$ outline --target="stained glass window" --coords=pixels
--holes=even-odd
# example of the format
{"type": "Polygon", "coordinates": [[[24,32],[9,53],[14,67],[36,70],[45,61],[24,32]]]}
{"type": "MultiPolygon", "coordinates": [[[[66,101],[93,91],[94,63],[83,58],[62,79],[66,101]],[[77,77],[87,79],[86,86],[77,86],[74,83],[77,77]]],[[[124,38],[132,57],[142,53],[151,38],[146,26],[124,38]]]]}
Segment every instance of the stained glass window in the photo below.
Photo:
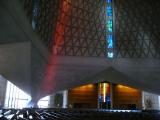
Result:
{"type": "Polygon", "coordinates": [[[106,3],[111,3],[113,1],[111,0],[105,0],[108,2],[106,3]]]}
{"type": "Polygon", "coordinates": [[[99,108],[103,108],[101,109],[108,108],[108,110],[111,106],[110,90],[110,83],[99,83],[98,88],[98,96],[99,108]]]}
{"type": "Polygon", "coordinates": [[[113,52],[108,52],[108,58],[113,58],[113,52]]]}
{"type": "Polygon", "coordinates": [[[112,20],[108,20],[107,23],[107,28],[108,32],[112,32],[113,27],[112,26],[112,20]]]}
{"type": "Polygon", "coordinates": [[[107,39],[108,43],[108,48],[111,48],[112,50],[113,46],[113,42],[112,35],[108,35],[107,39]]]}
{"type": "Polygon", "coordinates": [[[107,16],[111,17],[112,15],[112,7],[111,6],[107,6],[106,10],[107,8],[107,16]]]}
{"type": "Polygon", "coordinates": [[[112,8],[112,0],[106,0],[106,43],[107,47],[106,45],[107,51],[107,57],[109,58],[113,58],[113,54],[114,56],[113,51],[113,15],[112,11],[113,13],[112,8]]]}
{"type": "Polygon", "coordinates": [[[36,28],[38,15],[40,14],[40,11],[39,0],[35,0],[34,3],[33,9],[32,12],[32,21],[31,25],[32,23],[32,28],[35,29],[36,28]]]}

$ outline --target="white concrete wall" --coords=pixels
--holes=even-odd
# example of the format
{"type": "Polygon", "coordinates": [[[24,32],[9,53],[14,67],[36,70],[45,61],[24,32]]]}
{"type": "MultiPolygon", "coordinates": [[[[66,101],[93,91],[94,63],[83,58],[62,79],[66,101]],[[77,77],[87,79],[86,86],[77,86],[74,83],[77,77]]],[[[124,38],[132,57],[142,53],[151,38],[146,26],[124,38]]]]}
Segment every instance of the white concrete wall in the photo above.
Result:
{"type": "Polygon", "coordinates": [[[68,91],[66,90],[64,91],[63,92],[63,108],[67,108],[68,104],[68,91]]]}
{"type": "Polygon", "coordinates": [[[154,94],[146,92],[142,92],[142,103],[143,109],[149,109],[153,110],[151,109],[160,110],[160,104],[159,95],[154,94]]]}
{"type": "Polygon", "coordinates": [[[5,80],[0,74],[0,107],[3,106],[4,106],[5,97],[6,93],[6,88],[7,80],[5,80]]]}

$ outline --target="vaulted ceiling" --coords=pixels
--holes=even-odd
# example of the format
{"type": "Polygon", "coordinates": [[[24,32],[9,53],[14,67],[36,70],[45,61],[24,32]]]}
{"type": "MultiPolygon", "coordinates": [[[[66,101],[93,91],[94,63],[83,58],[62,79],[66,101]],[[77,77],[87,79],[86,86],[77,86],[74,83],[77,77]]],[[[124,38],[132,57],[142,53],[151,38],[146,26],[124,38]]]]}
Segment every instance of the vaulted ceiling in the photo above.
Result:
{"type": "MultiPolygon", "coordinates": [[[[107,81],[120,84],[129,85],[129,86],[155,93],[160,94],[159,84],[160,85],[160,74],[159,45],[159,38],[157,35],[160,31],[156,25],[156,21],[151,23],[143,23],[151,26],[148,28],[144,27],[142,29],[141,22],[136,25],[136,21],[141,20],[141,16],[136,12],[134,24],[129,23],[132,20],[130,15],[128,20],[127,16],[131,14],[127,11],[125,15],[123,10],[130,8],[125,8],[129,3],[134,5],[139,4],[147,6],[143,8],[154,10],[154,14],[159,12],[159,8],[155,9],[149,6],[150,0],[136,3],[138,0],[133,1],[123,0],[127,2],[116,2],[115,5],[116,22],[115,33],[117,42],[115,45],[115,58],[111,59],[107,59],[105,56],[105,46],[101,43],[105,43],[105,37],[102,29],[97,27],[101,21],[98,13],[94,15],[94,11],[89,7],[84,11],[90,10],[87,20],[75,18],[79,16],[84,12],[81,8],[81,12],[75,13],[75,16],[70,18],[78,21],[74,27],[73,23],[66,29],[67,35],[63,36],[66,42],[60,42],[60,46],[56,46],[54,42],[49,44],[43,42],[44,36],[38,32],[32,29],[21,3],[19,0],[12,1],[6,0],[2,0],[0,6],[0,28],[0,74],[28,93],[36,99],[56,91],[72,88],[86,84],[107,81]],[[94,18],[88,26],[82,23],[85,21],[89,21],[91,16],[94,18]],[[57,47],[55,54],[52,54],[52,47],[50,44],[57,47]],[[76,25],[80,24],[82,28],[77,29],[76,25]],[[155,29],[158,30],[154,33],[151,31],[155,29]],[[122,23],[128,23],[125,27],[122,23]],[[99,20],[95,23],[96,18],[99,20]],[[120,8],[123,4],[124,8],[120,8]],[[93,27],[95,29],[88,30],[93,27]],[[137,26],[136,29],[132,26],[137,26]]],[[[99,2],[96,4],[91,2],[85,3],[85,0],[77,0],[79,2],[72,4],[76,6],[77,3],[83,3],[82,8],[90,4],[98,10],[103,10],[100,6],[104,2],[99,2]]],[[[143,12],[144,10],[139,5],[139,11],[143,12]]],[[[132,15],[134,10],[134,9],[130,7],[132,15]]],[[[154,20],[159,19],[159,16],[153,19],[154,20]]],[[[71,9],[77,9],[76,7],[71,9]]]]}

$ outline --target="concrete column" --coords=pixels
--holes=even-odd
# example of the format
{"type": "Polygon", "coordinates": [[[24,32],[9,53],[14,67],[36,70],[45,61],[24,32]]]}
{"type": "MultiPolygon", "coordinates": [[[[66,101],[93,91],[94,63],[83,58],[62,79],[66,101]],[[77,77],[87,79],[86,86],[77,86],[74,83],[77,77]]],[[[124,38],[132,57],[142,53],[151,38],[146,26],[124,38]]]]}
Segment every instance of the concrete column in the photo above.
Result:
{"type": "Polygon", "coordinates": [[[61,91],[56,93],[55,93],[51,95],[50,100],[50,107],[53,108],[58,108],[56,107],[61,108],[65,108],[67,100],[66,97],[67,95],[68,97],[67,92],[63,91],[61,91]]]}
{"type": "Polygon", "coordinates": [[[4,107],[6,95],[6,94],[7,80],[2,76],[0,74],[0,108],[3,107],[4,107]]]}
{"type": "Polygon", "coordinates": [[[51,95],[50,98],[50,106],[48,107],[52,108],[55,108],[56,107],[55,104],[55,93],[51,95]]]}
{"type": "Polygon", "coordinates": [[[67,108],[68,104],[68,90],[64,90],[66,91],[63,91],[63,108],[67,108]]]}

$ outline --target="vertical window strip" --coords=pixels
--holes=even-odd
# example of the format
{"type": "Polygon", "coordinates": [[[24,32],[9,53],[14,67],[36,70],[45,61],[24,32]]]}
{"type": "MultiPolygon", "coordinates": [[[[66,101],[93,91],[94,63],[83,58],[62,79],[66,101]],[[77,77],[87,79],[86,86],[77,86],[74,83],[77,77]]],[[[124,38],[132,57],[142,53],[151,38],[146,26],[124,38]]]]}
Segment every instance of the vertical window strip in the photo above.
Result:
{"type": "Polygon", "coordinates": [[[37,27],[37,20],[40,13],[40,9],[39,2],[41,1],[37,0],[34,0],[34,3],[32,13],[32,24],[31,22],[33,30],[37,27]]]}
{"type": "Polygon", "coordinates": [[[113,58],[114,54],[113,53],[113,13],[112,4],[112,0],[106,0],[106,41],[107,47],[106,45],[107,51],[107,57],[109,58],[113,58]]]}
{"type": "MultiPolygon", "coordinates": [[[[5,105],[3,105],[7,108],[14,108],[18,109],[16,108],[20,109],[24,107],[26,107],[27,103],[31,100],[31,97],[16,86],[9,81],[8,80],[6,90],[5,105]]],[[[38,104],[39,102],[39,107],[45,108],[49,107],[50,96],[46,96],[48,97],[43,98],[40,100],[39,100],[38,104]]]]}
{"type": "Polygon", "coordinates": [[[26,102],[29,102],[30,98],[31,100],[30,96],[25,93],[20,89],[10,82],[8,80],[6,90],[5,106],[7,108],[22,108],[27,106],[24,106],[28,103],[26,102]]]}

